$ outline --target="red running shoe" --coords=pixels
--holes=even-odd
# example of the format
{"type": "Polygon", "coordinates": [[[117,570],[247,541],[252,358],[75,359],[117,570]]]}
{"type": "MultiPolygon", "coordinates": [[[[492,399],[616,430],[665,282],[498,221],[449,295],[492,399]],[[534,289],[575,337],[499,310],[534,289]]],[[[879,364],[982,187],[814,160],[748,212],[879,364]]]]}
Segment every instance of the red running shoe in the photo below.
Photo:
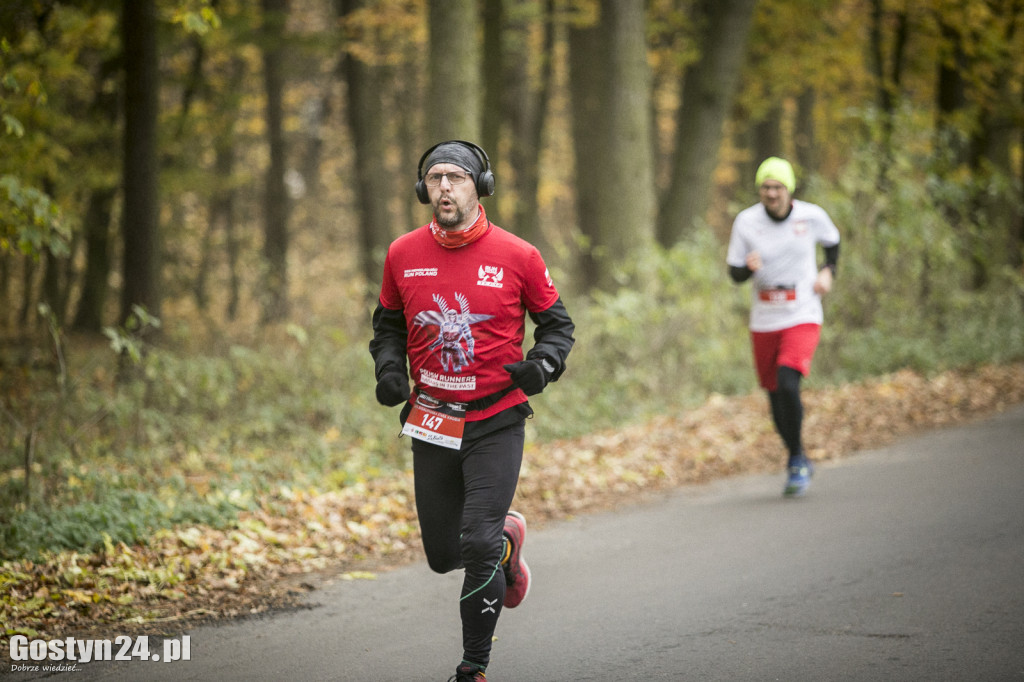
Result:
{"type": "Polygon", "coordinates": [[[486,682],[486,675],[478,666],[463,662],[457,669],[455,675],[450,678],[448,682],[486,682]]]}
{"type": "Polygon", "coordinates": [[[524,601],[529,593],[531,582],[531,576],[529,568],[522,556],[522,547],[525,541],[526,529],[526,521],[522,514],[511,510],[506,517],[503,533],[510,545],[509,555],[507,560],[503,565],[506,581],[506,592],[503,605],[508,608],[514,608],[524,601]]]}

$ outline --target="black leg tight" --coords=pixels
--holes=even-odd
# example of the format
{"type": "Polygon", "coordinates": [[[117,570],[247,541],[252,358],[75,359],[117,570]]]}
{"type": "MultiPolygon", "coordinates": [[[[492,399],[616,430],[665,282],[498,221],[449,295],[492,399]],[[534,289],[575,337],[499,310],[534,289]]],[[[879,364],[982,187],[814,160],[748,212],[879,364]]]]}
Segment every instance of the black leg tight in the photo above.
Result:
{"type": "Polygon", "coordinates": [[[463,631],[464,660],[485,668],[489,662],[492,639],[503,602],[506,584],[500,562],[504,547],[502,533],[505,519],[516,489],[522,458],[525,435],[524,422],[519,423],[467,442],[458,451],[416,440],[412,443],[416,502],[424,549],[431,569],[441,574],[464,567],[465,573],[460,602],[463,631]]]}
{"type": "Polygon", "coordinates": [[[791,460],[801,455],[803,451],[801,434],[802,430],[803,408],[800,393],[800,384],[802,376],[800,372],[790,367],[780,366],[778,370],[778,378],[776,391],[769,392],[772,416],[775,426],[786,446],[791,460]]]}

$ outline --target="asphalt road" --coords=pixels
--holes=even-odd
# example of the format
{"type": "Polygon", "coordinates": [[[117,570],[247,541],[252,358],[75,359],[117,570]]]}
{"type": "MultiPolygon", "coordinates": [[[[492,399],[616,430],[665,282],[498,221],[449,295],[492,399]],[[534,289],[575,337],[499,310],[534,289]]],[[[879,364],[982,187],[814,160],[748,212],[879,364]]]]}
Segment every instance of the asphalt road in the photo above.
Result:
{"type": "MultiPolygon", "coordinates": [[[[639,504],[531,530],[525,549],[535,580],[527,602],[501,616],[489,676],[495,682],[675,680],[713,681],[776,680],[1024,680],[1024,405],[996,417],[965,426],[935,431],[819,467],[811,492],[802,500],[781,499],[782,475],[741,477],[674,491],[639,504]]],[[[460,575],[436,576],[421,562],[378,575],[378,579],[336,583],[310,595],[311,608],[189,631],[191,661],[79,664],[77,672],[59,675],[78,682],[90,680],[338,680],[342,681],[447,680],[461,654],[457,605],[460,575]]],[[[39,679],[40,673],[14,672],[11,679],[39,679]]]]}

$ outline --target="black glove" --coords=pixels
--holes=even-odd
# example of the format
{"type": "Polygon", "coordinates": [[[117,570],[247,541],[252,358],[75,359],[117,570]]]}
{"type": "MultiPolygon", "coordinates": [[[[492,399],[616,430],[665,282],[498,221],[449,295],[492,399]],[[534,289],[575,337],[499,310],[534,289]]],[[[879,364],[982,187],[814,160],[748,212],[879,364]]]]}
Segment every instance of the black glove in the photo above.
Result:
{"type": "Polygon", "coordinates": [[[407,401],[410,396],[410,389],[407,378],[404,374],[397,372],[388,372],[381,376],[376,386],[376,398],[380,404],[390,407],[395,406],[407,401]]]}
{"type": "Polygon", "coordinates": [[[538,394],[543,391],[553,371],[545,360],[525,360],[515,363],[504,365],[504,369],[509,372],[515,385],[522,389],[527,396],[538,394]]]}

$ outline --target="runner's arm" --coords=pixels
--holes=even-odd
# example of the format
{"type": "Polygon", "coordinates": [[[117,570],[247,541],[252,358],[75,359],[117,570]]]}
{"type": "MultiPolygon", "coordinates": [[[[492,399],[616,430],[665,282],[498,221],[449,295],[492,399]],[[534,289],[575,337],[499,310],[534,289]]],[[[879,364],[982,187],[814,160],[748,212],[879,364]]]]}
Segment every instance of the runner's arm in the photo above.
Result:
{"type": "Polygon", "coordinates": [[[556,381],[565,370],[567,357],[575,342],[573,335],[575,327],[562,301],[560,297],[550,307],[543,311],[528,313],[536,326],[534,333],[534,345],[526,354],[526,360],[546,361],[553,369],[549,381],[556,381]]]}
{"type": "Polygon", "coordinates": [[[729,266],[729,274],[735,283],[742,283],[749,279],[753,274],[753,270],[744,265],[745,266],[729,266]]]}
{"type": "Polygon", "coordinates": [[[839,253],[839,244],[837,243],[833,245],[824,247],[825,260],[825,264],[823,267],[829,268],[832,272],[833,278],[836,274],[836,271],[839,253]]]}
{"type": "Polygon", "coordinates": [[[369,345],[369,350],[374,360],[375,366],[375,377],[378,381],[384,374],[391,372],[397,372],[407,377],[406,353],[408,332],[403,310],[391,310],[378,303],[372,317],[372,324],[374,335],[369,345]]]}

